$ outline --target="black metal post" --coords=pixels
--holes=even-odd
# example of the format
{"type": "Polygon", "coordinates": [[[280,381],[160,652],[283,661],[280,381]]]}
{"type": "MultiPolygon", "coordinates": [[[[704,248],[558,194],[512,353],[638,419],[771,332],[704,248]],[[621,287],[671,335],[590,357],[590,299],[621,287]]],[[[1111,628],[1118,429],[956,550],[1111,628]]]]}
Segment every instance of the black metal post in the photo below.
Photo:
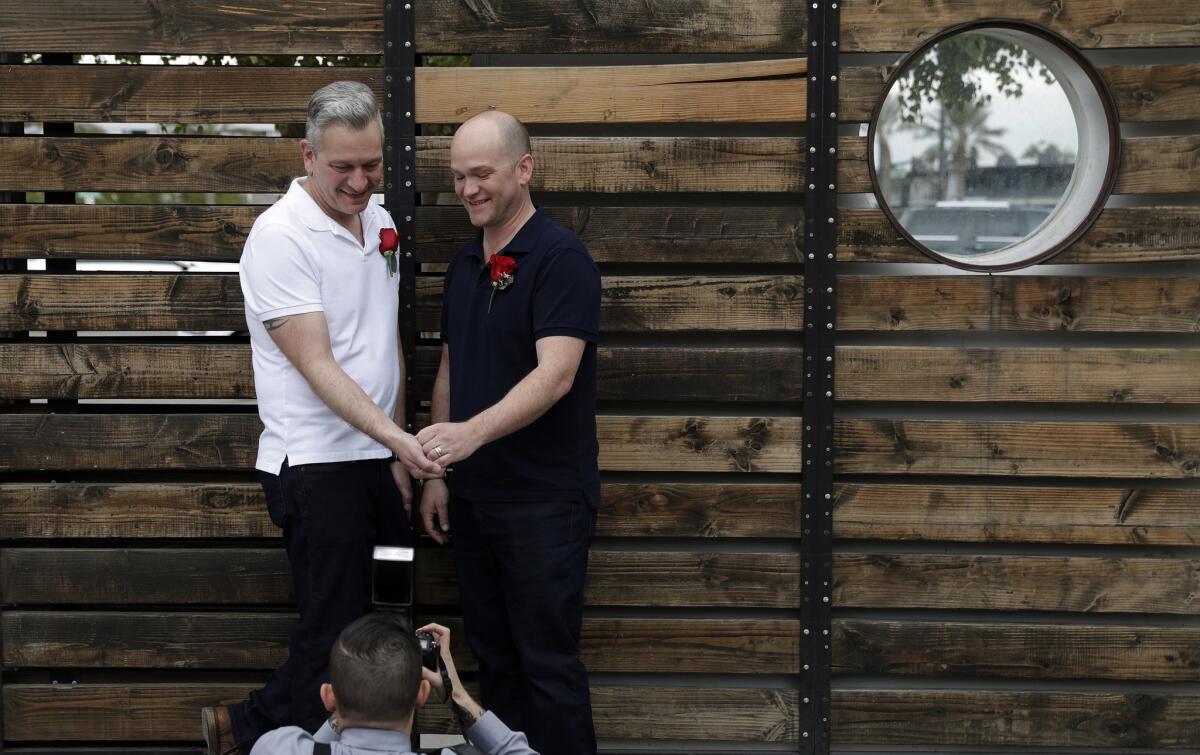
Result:
{"type": "Polygon", "coordinates": [[[801,544],[802,578],[800,753],[822,755],[830,751],[833,463],[834,411],[834,347],[836,328],[836,294],[838,87],[839,2],[828,0],[808,0],[808,135],[806,141],[805,198],[804,399],[804,459],[802,485],[803,530],[801,544]]]}
{"type": "MultiPolygon", "coordinates": [[[[384,183],[385,204],[397,228],[400,240],[397,255],[399,276],[399,331],[403,345],[405,374],[404,391],[406,431],[415,432],[415,419],[418,405],[415,387],[415,351],[417,346],[415,232],[416,179],[415,174],[415,29],[413,0],[384,0],[384,99],[382,104],[385,130],[385,160],[384,183]]],[[[407,610],[410,623],[416,621],[415,568],[408,569],[410,605],[407,610]]]]}

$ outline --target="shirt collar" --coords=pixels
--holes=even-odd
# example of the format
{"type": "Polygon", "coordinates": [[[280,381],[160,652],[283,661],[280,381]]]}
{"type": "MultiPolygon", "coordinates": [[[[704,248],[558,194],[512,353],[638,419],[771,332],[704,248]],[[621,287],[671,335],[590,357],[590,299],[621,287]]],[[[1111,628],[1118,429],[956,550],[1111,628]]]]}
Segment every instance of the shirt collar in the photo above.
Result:
{"type": "Polygon", "coordinates": [[[354,748],[406,753],[411,751],[410,737],[401,731],[381,729],[359,728],[349,728],[342,731],[340,735],[340,743],[354,748]]]}
{"type": "MultiPolygon", "coordinates": [[[[518,231],[505,247],[496,254],[511,255],[522,255],[531,252],[539,238],[546,219],[545,213],[542,208],[535,206],[535,212],[518,231]]],[[[476,256],[482,265],[484,260],[483,239],[483,231],[479,230],[473,239],[472,246],[468,251],[468,256],[476,256]]]]}
{"type": "MultiPolygon", "coordinates": [[[[324,211],[303,186],[303,181],[308,179],[302,177],[293,179],[286,194],[287,199],[292,202],[296,212],[306,227],[313,231],[322,231],[336,233],[336,229],[341,227],[331,218],[324,211]]],[[[364,239],[376,237],[378,232],[375,221],[375,213],[365,210],[359,214],[363,227],[364,239]]],[[[377,202],[373,195],[369,200],[368,209],[377,202]]]]}

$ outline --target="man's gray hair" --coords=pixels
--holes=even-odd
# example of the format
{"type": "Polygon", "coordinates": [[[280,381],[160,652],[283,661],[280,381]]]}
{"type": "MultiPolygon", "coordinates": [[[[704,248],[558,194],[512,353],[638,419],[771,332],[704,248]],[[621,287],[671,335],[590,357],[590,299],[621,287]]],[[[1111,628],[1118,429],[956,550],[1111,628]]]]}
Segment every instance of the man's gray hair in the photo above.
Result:
{"type": "Polygon", "coordinates": [[[383,122],[374,93],[367,85],[354,81],[337,81],[318,89],[311,97],[308,104],[305,137],[314,150],[319,152],[321,137],[326,127],[332,124],[339,124],[356,131],[367,128],[373,120],[379,124],[382,134],[383,122]]]}

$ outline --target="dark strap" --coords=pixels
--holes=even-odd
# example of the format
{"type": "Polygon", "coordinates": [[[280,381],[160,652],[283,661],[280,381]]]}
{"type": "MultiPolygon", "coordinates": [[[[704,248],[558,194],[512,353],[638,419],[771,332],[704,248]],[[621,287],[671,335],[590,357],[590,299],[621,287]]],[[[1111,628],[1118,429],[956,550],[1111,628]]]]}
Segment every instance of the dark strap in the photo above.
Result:
{"type": "Polygon", "coordinates": [[[313,755],[331,755],[331,744],[324,742],[314,742],[313,749],[313,755]]]}

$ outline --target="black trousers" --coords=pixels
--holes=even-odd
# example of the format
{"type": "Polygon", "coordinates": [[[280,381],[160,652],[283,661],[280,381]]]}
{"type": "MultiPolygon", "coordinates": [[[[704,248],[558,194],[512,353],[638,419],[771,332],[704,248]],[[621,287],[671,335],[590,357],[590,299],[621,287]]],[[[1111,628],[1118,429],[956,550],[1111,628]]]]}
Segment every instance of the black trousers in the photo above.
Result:
{"type": "Polygon", "coordinates": [[[328,680],[328,660],[331,647],[344,627],[370,610],[371,555],[375,545],[409,545],[410,537],[402,499],[384,459],[304,465],[289,467],[286,460],[278,475],[259,472],[271,520],[282,529],[299,616],[293,626],[287,660],[271,674],[263,688],[251,693],[246,701],[230,707],[234,733],[242,752],[247,754],[260,735],[281,726],[298,725],[314,733],[328,716],[319,697],[319,686],[328,680]]]}
{"type": "Polygon", "coordinates": [[[478,660],[482,704],[513,729],[527,733],[531,747],[543,755],[592,755],[596,750],[587,672],[578,655],[588,551],[594,532],[596,512],[582,502],[471,502],[451,497],[450,522],[467,642],[478,660]]]}

